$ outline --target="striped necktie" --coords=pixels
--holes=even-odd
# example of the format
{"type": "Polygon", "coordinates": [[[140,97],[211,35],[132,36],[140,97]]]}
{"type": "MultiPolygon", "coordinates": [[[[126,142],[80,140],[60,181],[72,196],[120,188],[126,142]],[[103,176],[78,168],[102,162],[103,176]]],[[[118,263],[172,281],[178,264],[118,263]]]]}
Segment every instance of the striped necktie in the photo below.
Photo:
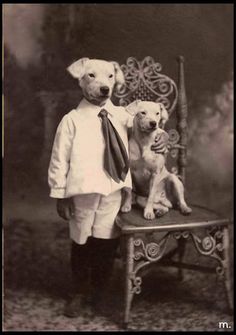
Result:
{"type": "Polygon", "coordinates": [[[129,167],[129,159],[127,154],[126,149],[118,133],[111,122],[107,116],[108,112],[103,108],[98,115],[102,121],[102,129],[104,137],[105,143],[104,167],[110,177],[118,183],[125,180],[129,167]]]}

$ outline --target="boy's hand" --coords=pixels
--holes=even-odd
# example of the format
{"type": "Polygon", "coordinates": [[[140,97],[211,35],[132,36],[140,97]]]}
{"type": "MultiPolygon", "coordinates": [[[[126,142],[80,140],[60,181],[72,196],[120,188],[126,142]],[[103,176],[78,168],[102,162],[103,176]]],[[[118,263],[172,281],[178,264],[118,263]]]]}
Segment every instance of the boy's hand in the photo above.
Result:
{"type": "Polygon", "coordinates": [[[74,212],[74,206],[73,202],[71,198],[65,198],[63,199],[57,199],[57,212],[59,216],[66,220],[68,220],[73,216],[74,212]]]}
{"type": "Polygon", "coordinates": [[[169,135],[165,132],[163,132],[155,138],[155,143],[151,146],[151,150],[155,152],[156,153],[161,154],[167,152],[168,148],[167,148],[169,137],[169,135]]]}

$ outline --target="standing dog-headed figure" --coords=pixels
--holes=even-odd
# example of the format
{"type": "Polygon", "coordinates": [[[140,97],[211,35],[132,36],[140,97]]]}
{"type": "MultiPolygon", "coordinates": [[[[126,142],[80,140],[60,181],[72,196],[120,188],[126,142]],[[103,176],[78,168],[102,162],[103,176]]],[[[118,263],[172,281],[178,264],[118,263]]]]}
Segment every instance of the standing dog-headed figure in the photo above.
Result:
{"type": "MultiPolygon", "coordinates": [[[[169,172],[166,168],[165,163],[166,159],[165,154],[158,154],[152,151],[150,148],[155,138],[159,136],[168,136],[162,128],[168,119],[168,114],[163,104],[147,101],[136,100],[126,108],[131,114],[135,115],[133,124],[132,135],[129,141],[130,163],[131,172],[134,189],[137,194],[136,203],[144,208],[144,217],[149,220],[155,218],[155,212],[158,217],[168,212],[169,208],[172,208],[173,203],[177,204],[182,214],[191,214],[191,209],[186,203],[184,197],[184,188],[182,183],[178,177],[174,174],[169,172]]],[[[131,208],[132,195],[131,194],[131,189],[125,188],[125,199],[121,211],[128,212],[131,208]]]]}
{"type": "MultiPolygon", "coordinates": [[[[50,190],[50,196],[57,199],[57,211],[60,216],[69,221],[69,231],[72,242],[71,247],[71,266],[74,283],[74,291],[71,299],[66,306],[65,315],[72,317],[77,316],[81,311],[81,307],[91,293],[89,290],[92,286],[92,295],[93,305],[100,303],[105,288],[111,271],[120,232],[114,222],[121,205],[121,188],[132,186],[129,166],[128,147],[128,129],[133,127],[133,117],[126,111],[124,107],[116,106],[110,100],[113,90],[124,84],[124,76],[117,62],[94,59],[82,58],[72,64],[68,68],[69,73],[78,80],[84,96],[77,107],[64,116],[58,126],[53,146],[48,175],[50,190]]],[[[167,145],[159,140],[154,146],[153,150],[160,151],[167,145]]]]}

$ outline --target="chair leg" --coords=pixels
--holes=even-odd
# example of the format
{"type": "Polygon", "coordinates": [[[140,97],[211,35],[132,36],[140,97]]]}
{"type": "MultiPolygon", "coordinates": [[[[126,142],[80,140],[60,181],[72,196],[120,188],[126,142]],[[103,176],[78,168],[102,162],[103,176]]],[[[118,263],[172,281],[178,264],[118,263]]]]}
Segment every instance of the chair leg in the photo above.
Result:
{"type": "Polygon", "coordinates": [[[226,293],[229,310],[232,311],[233,309],[233,300],[232,287],[230,269],[230,250],[229,245],[230,247],[229,238],[229,228],[227,227],[225,227],[223,231],[223,242],[224,262],[224,272],[225,270],[224,277],[224,282],[226,293]]]}
{"type": "Polygon", "coordinates": [[[133,289],[132,278],[134,267],[134,246],[133,242],[134,240],[133,235],[129,235],[126,239],[126,258],[125,283],[125,301],[124,322],[124,328],[126,329],[128,325],[131,306],[132,301],[133,297],[133,289]]]}
{"type": "Polygon", "coordinates": [[[185,252],[186,246],[186,239],[182,237],[177,241],[178,245],[178,256],[180,264],[178,268],[178,280],[181,281],[183,280],[183,268],[181,264],[182,263],[185,252]]]}

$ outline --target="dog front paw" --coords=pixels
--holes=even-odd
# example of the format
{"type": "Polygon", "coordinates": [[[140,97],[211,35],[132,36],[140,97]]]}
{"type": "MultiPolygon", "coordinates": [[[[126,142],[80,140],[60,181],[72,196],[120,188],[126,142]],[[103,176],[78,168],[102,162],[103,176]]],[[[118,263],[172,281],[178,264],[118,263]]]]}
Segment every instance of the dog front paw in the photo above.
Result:
{"type": "Polygon", "coordinates": [[[132,204],[124,204],[121,208],[121,212],[126,213],[130,211],[132,206],[130,205],[132,204]]]}
{"type": "Polygon", "coordinates": [[[154,209],[146,208],[144,210],[144,218],[148,220],[153,220],[155,218],[155,214],[153,210],[154,209]]]}
{"type": "Polygon", "coordinates": [[[187,215],[191,214],[192,210],[191,208],[184,204],[180,204],[180,210],[183,215],[187,215]]]}

